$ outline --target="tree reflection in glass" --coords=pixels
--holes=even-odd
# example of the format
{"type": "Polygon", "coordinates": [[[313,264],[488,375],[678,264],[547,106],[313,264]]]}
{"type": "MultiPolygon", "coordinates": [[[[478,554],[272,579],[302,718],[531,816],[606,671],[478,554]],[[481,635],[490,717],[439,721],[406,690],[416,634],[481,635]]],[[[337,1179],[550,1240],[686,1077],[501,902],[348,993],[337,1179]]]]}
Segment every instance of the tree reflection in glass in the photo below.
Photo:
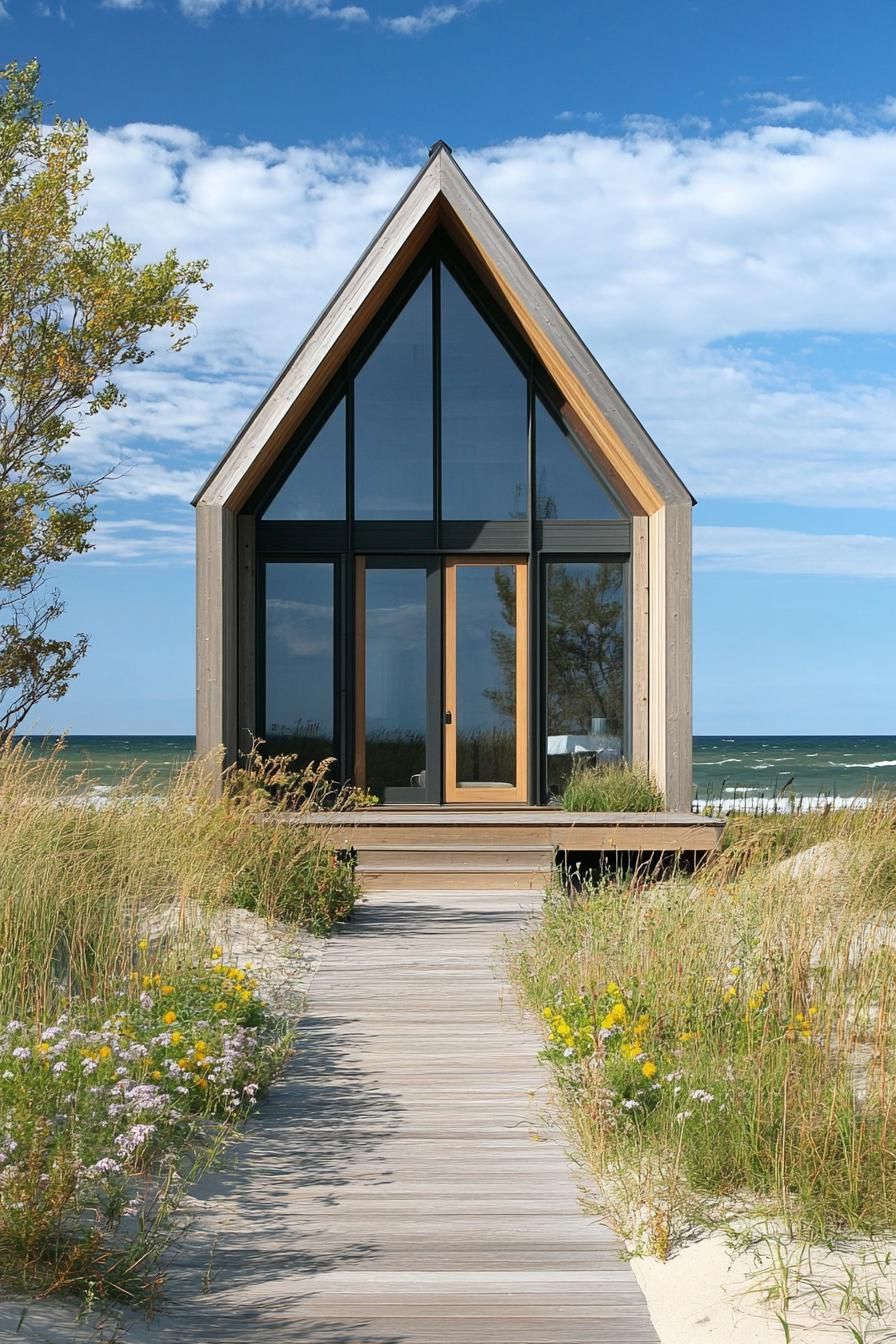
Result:
{"type": "Polygon", "coordinates": [[[598,761],[619,760],[624,743],[624,564],[617,562],[553,562],[546,564],[546,655],[547,769],[549,793],[561,793],[576,757],[598,761]]]}

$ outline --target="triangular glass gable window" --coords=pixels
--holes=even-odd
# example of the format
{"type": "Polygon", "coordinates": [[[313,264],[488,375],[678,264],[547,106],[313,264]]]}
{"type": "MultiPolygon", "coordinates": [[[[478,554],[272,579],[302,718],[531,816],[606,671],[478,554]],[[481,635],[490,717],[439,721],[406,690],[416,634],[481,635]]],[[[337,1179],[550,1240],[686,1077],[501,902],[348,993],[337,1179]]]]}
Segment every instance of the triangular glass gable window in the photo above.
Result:
{"type": "Polygon", "coordinates": [[[355,517],[363,521],[408,521],[433,519],[433,406],[432,279],[428,272],[354,377],[355,517]]]}
{"type": "Polygon", "coordinates": [[[262,515],[263,521],[344,521],[346,517],[346,422],[345,401],[343,397],[313,438],[262,515]]]}
{"type": "Polygon", "coordinates": [[[489,325],[443,264],[441,268],[441,393],[442,517],[449,520],[525,519],[528,511],[527,468],[527,378],[489,325]]]}
{"type": "Polygon", "coordinates": [[[540,397],[536,397],[536,436],[535,443],[536,517],[540,520],[566,520],[593,521],[618,519],[622,514],[599,477],[593,464],[540,397]]]}

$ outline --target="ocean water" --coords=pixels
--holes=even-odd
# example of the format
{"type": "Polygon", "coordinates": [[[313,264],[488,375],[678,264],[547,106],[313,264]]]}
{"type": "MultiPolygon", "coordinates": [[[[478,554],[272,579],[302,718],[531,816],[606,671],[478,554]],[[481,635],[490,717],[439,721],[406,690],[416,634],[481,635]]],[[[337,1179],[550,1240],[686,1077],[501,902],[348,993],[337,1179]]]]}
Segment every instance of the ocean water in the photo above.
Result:
{"type": "MultiPolygon", "coordinates": [[[[864,736],[697,736],[694,740],[694,799],[741,806],[769,804],[790,795],[809,801],[821,798],[849,800],[882,791],[896,794],[896,735],[864,736]]],[[[72,774],[85,774],[92,785],[103,791],[124,781],[136,768],[162,783],[190,758],[196,745],[193,736],[73,736],[68,738],[61,750],[65,769],[72,774]]],[[[31,748],[41,753],[52,750],[54,743],[29,737],[31,748]]]]}

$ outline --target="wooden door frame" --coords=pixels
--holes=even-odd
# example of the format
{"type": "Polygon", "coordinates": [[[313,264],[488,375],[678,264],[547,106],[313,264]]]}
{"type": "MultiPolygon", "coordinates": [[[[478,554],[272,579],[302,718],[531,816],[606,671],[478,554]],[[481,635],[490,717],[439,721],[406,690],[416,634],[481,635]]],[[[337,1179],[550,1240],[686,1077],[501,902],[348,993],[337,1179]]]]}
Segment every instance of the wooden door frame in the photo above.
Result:
{"type": "Polygon", "coordinates": [[[524,803],[528,801],[529,782],[528,778],[530,701],[529,692],[529,649],[528,558],[518,555],[493,555],[463,554],[444,557],[443,650],[444,703],[443,707],[443,798],[445,803],[524,803]],[[457,683],[457,612],[456,569],[465,565],[512,565],[516,571],[516,785],[510,789],[466,787],[461,789],[457,783],[457,683]],[[450,713],[450,722],[444,722],[450,713]]]}

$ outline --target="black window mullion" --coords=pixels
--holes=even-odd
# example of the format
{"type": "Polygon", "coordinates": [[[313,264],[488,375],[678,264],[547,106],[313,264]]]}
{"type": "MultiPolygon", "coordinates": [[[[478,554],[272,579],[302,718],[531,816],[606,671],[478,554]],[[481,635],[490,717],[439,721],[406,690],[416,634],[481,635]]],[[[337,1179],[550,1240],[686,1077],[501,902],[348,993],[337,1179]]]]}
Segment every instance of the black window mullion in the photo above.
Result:
{"type": "Polygon", "coordinates": [[[440,265],[432,264],[432,311],[433,333],[432,342],[433,364],[433,515],[435,526],[435,542],[437,550],[441,545],[441,508],[442,486],[441,451],[441,302],[440,265]]]}

